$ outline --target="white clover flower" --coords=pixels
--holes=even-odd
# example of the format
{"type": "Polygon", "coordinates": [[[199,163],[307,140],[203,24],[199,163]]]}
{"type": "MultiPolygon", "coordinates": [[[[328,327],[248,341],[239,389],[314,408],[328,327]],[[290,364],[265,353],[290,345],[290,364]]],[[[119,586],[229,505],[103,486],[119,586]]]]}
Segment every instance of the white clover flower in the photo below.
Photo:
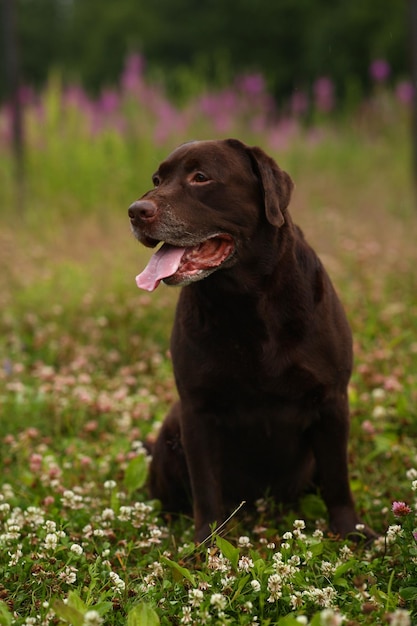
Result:
{"type": "Polygon", "coordinates": [[[203,591],[205,591],[209,589],[212,585],[206,581],[200,581],[198,585],[198,588],[203,591]]]}
{"type": "Polygon", "coordinates": [[[132,513],[133,510],[131,506],[121,506],[119,510],[118,519],[121,521],[130,521],[132,513]]]}
{"type": "Polygon", "coordinates": [[[142,441],[138,440],[134,440],[133,442],[132,440],[131,446],[132,450],[136,451],[141,454],[147,454],[147,450],[144,445],[142,441]]]}
{"type": "Polygon", "coordinates": [[[241,571],[247,572],[252,568],[253,568],[254,564],[252,559],[246,556],[242,556],[239,560],[238,565],[238,570],[241,571]]]}
{"type": "Polygon", "coordinates": [[[372,392],[372,396],[374,400],[378,401],[382,400],[386,397],[386,393],[385,389],[381,388],[375,388],[372,392]]]}
{"type": "Polygon", "coordinates": [[[221,611],[225,609],[227,604],[227,600],[225,596],[224,595],[219,593],[216,593],[211,596],[210,600],[210,604],[214,606],[218,611],[221,611]]]}
{"type": "Polygon", "coordinates": [[[407,479],[412,481],[417,480],[417,469],[413,468],[409,468],[411,469],[407,470],[406,475],[407,479]]]}
{"type": "Polygon", "coordinates": [[[81,555],[83,553],[83,549],[81,545],[77,544],[73,543],[70,548],[71,552],[72,552],[77,555],[81,555]]]}
{"type": "Polygon", "coordinates": [[[75,568],[70,566],[66,566],[68,567],[65,567],[64,571],[59,574],[59,578],[68,584],[74,584],[76,581],[76,575],[78,570],[75,568]]]}
{"type": "Polygon", "coordinates": [[[286,541],[288,541],[293,538],[293,536],[292,532],[288,531],[284,533],[283,538],[286,541]]]}
{"type": "Polygon", "coordinates": [[[240,538],[239,536],[238,543],[239,547],[251,547],[251,545],[249,537],[245,536],[241,536],[240,538]]]}
{"type": "Polygon", "coordinates": [[[108,574],[111,580],[113,588],[117,593],[122,593],[125,589],[125,582],[119,577],[117,573],[116,573],[112,571],[108,574]]]}
{"type": "Polygon", "coordinates": [[[374,540],[373,544],[373,548],[378,552],[382,552],[386,550],[386,543],[390,542],[389,541],[388,538],[383,536],[379,536],[374,540]]]}
{"type": "Polygon", "coordinates": [[[390,626],[411,626],[411,618],[409,612],[405,610],[401,609],[396,609],[391,615],[390,626]]]}
{"type": "Polygon", "coordinates": [[[16,549],[14,553],[8,551],[8,555],[11,557],[9,561],[8,566],[11,567],[17,564],[20,559],[23,555],[23,553],[21,549],[23,544],[19,544],[16,548],[16,549]]]}
{"type": "Polygon", "coordinates": [[[223,590],[232,585],[236,578],[234,575],[231,575],[227,574],[221,578],[220,581],[223,590]]]}
{"type": "Polygon", "coordinates": [[[83,621],[83,626],[99,626],[103,623],[103,619],[100,615],[96,610],[89,610],[84,614],[83,621]]]}
{"type": "Polygon", "coordinates": [[[198,589],[190,589],[188,592],[189,598],[189,602],[192,607],[199,607],[201,604],[204,598],[204,594],[202,590],[198,589]]]}
{"type": "Polygon", "coordinates": [[[43,511],[39,507],[29,506],[24,515],[27,523],[34,527],[40,527],[44,522],[44,518],[45,516],[43,511]]]}
{"type": "Polygon", "coordinates": [[[411,487],[413,491],[417,491],[417,480],[413,480],[411,484],[411,487]]]}
{"type": "Polygon", "coordinates": [[[387,412],[386,408],[380,405],[376,405],[378,406],[375,406],[372,412],[372,416],[377,419],[378,419],[382,418],[386,416],[387,412]]]}
{"type": "Polygon", "coordinates": [[[339,551],[340,558],[344,561],[348,561],[353,555],[353,553],[351,549],[346,545],[345,545],[341,547],[339,551]]]}
{"type": "Polygon", "coordinates": [[[82,495],[78,494],[73,491],[69,490],[65,490],[63,494],[61,499],[62,505],[71,509],[79,509],[83,507],[83,499],[82,495]]]}
{"type": "Polygon", "coordinates": [[[253,591],[257,593],[258,592],[261,590],[261,585],[259,581],[255,579],[250,582],[252,583],[250,583],[253,590],[253,591]]]}
{"type": "Polygon", "coordinates": [[[278,552],[273,555],[272,559],[274,562],[275,563],[282,562],[283,560],[283,556],[281,552],[278,552]]]}
{"type": "Polygon", "coordinates": [[[106,508],[102,511],[101,518],[105,521],[111,521],[115,519],[115,514],[112,508],[106,508]]]}
{"type": "Polygon", "coordinates": [[[273,602],[281,598],[282,594],[282,582],[281,577],[277,574],[271,574],[268,579],[267,587],[270,594],[269,598],[266,600],[269,602],[273,602]]]}
{"type": "Polygon", "coordinates": [[[209,569],[216,571],[222,572],[226,572],[230,570],[231,565],[229,560],[224,557],[221,553],[218,555],[213,555],[209,553],[208,558],[207,565],[209,569]]]}
{"type": "Polygon", "coordinates": [[[321,607],[326,608],[330,608],[334,602],[337,596],[336,590],[332,587],[325,587],[321,589],[315,588],[311,588],[303,592],[303,595],[316,604],[321,607]]]}
{"type": "Polygon", "coordinates": [[[306,536],[302,531],[298,529],[294,529],[293,534],[294,537],[302,541],[306,540],[307,538],[306,536]]]}
{"type": "Polygon", "coordinates": [[[3,495],[6,500],[10,500],[13,499],[15,494],[14,493],[12,486],[8,483],[4,483],[2,486],[2,489],[3,495]]]}
{"type": "Polygon", "coordinates": [[[298,567],[293,566],[290,562],[286,563],[277,563],[276,566],[276,572],[283,580],[287,580],[292,578],[298,571],[298,567]]]}
{"type": "Polygon", "coordinates": [[[58,542],[58,535],[55,533],[48,533],[45,538],[44,543],[44,547],[48,550],[52,550],[52,551],[56,549],[58,542]]]}
{"type": "Polygon", "coordinates": [[[55,533],[56,531],[56,524],[54,521],[50,520],[46,520],[45,522],[45,526],[44,526],[47,533],[55,533]]]}
{"type": "Polygon", "coordinates": [[[298,530],[302,530],[305,529],[305,521],[303,520],[295,520],[293,524],[293,527],[298,530]]]}
{"type": "Polygon", "coordinates": [[[103,485],[106,490],[111,490],[115,488],[117,484],[114,480],[108,480],[104,482],[104,485],[103,485]]]}
{"type": "Polygon", "coordinates": [[[317,529],[313,532],[312,536],[316,539],[320,539],[319,540],[323,539],[323,531],[321,529],[317,529]]]}
{"type": "Polygon", "coordinates": [[[183,606],[182,608],[182,612],[183,614],[180,620],[181,625],[182,624],[191,624],[193,620],[192,621],[191,607],[187,606],[183,606]]]}
{"type": "Polygon", "coordinates": [[[344,620],[343,616],[335,612],[331,609],[327,608],[320,612],[320,622],[322,626],[340,626],[344,620]]]}
{"type": "Polygon", "coordinates": [[[153,563],[148,566],[148,567],[151,571],[152,575],[158,578],[163,578],[164,574],[164,569],[162,565],[159,561],[154,561],[153,563]]]}
{"type": "Polygon", "coordinates": [[[162,531],[159,529],[161,528],[154,527],[150,529],[150,538],[151,542],[156,543],[160,543],[160,539],[162,536],[162,531]]]}
{"type": "Polygon", "coordinates": [[[296,610],[300,608],[304,604],[301,592],[297,591],[294,594],[290,595],[290,603],[292,610],[296,610]]]}
{"type": "Polygon", "coordinates": [[[322,561],[321,566],[321,570],[324,576],[329,577],[333,574],[335,570],[335,566],[330,562],[326,561],[322,561]]]}
{"type": "Polygon", "coordinates": [[[402,525],[392,525],[390,526],[389,526],[386,532],[386,538],[388,542],[392,542],[397,538],[395,537],[400,536],[403,534],[403,530],[401,526],[402,525]]]}
{"type": "Polygon", "coordinates": [[[15,524],[11,523],[13,524],[6,524],[6,527],[7,531],[2,537],[6,542],[12,540],[21,538],[20,537],[21,533],[21,529],[20,525],[15,524]]]}

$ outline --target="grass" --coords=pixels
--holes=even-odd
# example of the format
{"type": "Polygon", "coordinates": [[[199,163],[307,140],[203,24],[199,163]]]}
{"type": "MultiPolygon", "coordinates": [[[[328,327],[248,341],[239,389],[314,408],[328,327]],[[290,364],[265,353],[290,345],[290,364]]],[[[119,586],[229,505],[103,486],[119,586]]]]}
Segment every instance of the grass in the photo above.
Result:
{"type": "Polygon", "coordinates": [[[136,110],[128,93],[120,106],[128,130],[111,125],[109,120],[91,135],[88,111],[64,103],[64,93],[56,79],[42,97],[43,126],[37,122],[35,107],[29,108],[26,201],[21,211],[14,206],[10,155],[7,149],[0,150],[2,215],[0,219],[0,363],[0,624],[35,625],[261,624],[326,626],[389,623],[394,626],[416,623],[417,617],[417,376],[417,293],[415,239],[416,218],[410,180],[406,113],[390,98],[368,103],[350,119],[334,124],[329,119],[309,130],[292,122],[273,139],[274,126],[253,132],[246,110],[219,134],[214,121],[188,112],[187,125],[178,131],[178,116],[164,140],[154,144],[158,118],[140,100],[136,110]],[[229,135],[262,145],[291,173],[297,184],[291,212],[322,257],[344,301],[355,336],[356,365],[350,389],[352,417],[350,452],[351,483],[362,518],[382,535],[372,546],[356,546],[328,534],[323,504],[318,496],[303,499],[295,511],[282,511],[272,501],[258,501],[255,515],[243,509],[214,534],[212,545],[194,546],[192,520],[161,517],[157,503],[148,500],[145,482],[148,461],[141,442],[154,433],[176,394],[168,352],[169,334],[178,291],[161,286],[152,296],[138,292],[133,281],[147,256],[130,235],[125,208],[147,188],[155,165],[178,143],[192,136],[229,135]]]}

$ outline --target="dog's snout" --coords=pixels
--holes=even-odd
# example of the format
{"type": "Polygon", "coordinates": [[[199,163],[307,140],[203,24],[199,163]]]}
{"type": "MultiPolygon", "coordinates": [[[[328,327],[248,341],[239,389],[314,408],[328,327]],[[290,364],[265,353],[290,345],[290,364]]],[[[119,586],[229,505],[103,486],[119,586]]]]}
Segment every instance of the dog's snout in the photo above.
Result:
{"type": "Polygon", "coordinates": [[[129,218],[133,221],[150,221],[154,219],[157,213],[157,207],[152,201],[148,200],[137,200],[129,207],[128,212],[129,218]]]}

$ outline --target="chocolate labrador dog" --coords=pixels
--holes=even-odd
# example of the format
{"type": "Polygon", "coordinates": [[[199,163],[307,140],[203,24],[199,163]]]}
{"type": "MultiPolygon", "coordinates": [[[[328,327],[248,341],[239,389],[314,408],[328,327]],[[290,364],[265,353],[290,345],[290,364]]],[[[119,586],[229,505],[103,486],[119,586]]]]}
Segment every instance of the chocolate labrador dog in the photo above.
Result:
{"type": "MultiPolygon", "coordinates": [[[[196,542],[202,542],[210,533],[211,525],[221,523],[240,501],[252,502],[269,492],[277,501],[292,503],[307,489],[319,488],[328,510],[331,531],[343,537],[357,534],[358,519],[349,487],[347,453],[349,418],[347,388],[352,366],[352,344],[350,330],[340,301],[321,262],[294,223],[287,209],[293,186],[290,176],[258,147],[249,147],[234,139],[214,141],[195,141],[180,146],[161,164],[153,177],[154,188],[128,208],[134,236],[145,246],[154,247],[164,242],[137,279],[138,287],[151,291],[161,282],[182,286],[172,336],[171,350],[179,399],[166,418],[154,446],[150,474],[151,496],[160,499],[165,511],[186,511],[192,501],[196,542]]],[[[374,532],[365,526],[360,532],[370,539],[374,532]]]]}

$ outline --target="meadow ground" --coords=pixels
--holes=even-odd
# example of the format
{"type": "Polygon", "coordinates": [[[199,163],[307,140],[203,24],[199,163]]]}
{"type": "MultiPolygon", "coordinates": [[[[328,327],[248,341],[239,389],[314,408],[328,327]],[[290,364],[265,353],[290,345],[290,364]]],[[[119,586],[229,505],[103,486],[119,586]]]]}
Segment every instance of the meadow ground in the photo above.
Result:
{"type": "MultiPolygon", "coordinates": [[[[276,121],[264,116],[265,101],[248,111],[245,96],[235,92],[234,114],[225,120],[225,103],[215,112],[202,102],[179,111],[137,76],[137,83],[125,87],[125,98],[98,114],[79,90],[66,95],[55,77],[40,101],[27,107],[28,145],[26,191],[17,204],[12,183],[12,168],[8,146],[0,149],[0,305],[0,624],[34,625],[155,624],[257,624],[300,625],[415,624],[417,619],[417,315],[416,240],[417,212],[412,189],[407,111],[385,91],[351,115],[333,122],[317,117],[309,127],[289,116],[276,121]],[[255,516],[243,509],[215,536],[213,545],[193,546],[191,519],[167,519],[159,515],[158,503],[148,501],[145,485],[147,461],[141,442],[156,429],[176,394],[167,347],[177,292],[162,285],[152,296],[138,291],[133,280],[149,255],[130,235],[126,208],[149,187],[151,175],[161,158],[184,139],[234,135],[271,153],[296,182],[291,212],[324,261],[340,293],[354,331],[356,363],[350,389],[352,419],[350,449],[351,484],[362,518],[382,535],[372,546],[357,546],[329,536],[320,495],[304,498],[295,511],[280,511],[270,500],[259,501],[255,516]]],[[[0,131],[7,135],[3,110],[0,131]]]]}

